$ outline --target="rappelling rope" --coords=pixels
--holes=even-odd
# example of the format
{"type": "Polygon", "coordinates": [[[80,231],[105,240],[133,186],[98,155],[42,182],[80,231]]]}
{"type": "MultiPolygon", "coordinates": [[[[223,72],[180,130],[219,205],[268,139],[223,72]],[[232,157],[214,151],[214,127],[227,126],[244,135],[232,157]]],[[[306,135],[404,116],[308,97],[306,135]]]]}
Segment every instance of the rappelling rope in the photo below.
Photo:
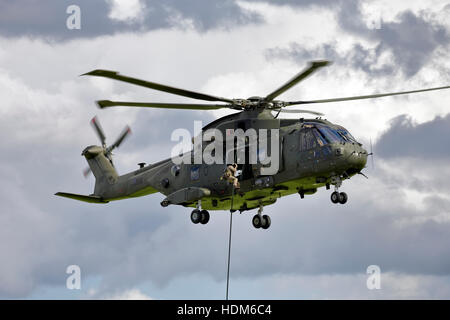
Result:
{"type": "Polygon", "coordinates": [[[226,300],[228,300],[229,292],[229,278],[230,266],[231,246],[232,225],[232,216],[233,210],[234,190],[234,185],[233,183],[232,188],[231,204],[230,211],[230,220],[229,233],[228,252],[228,256],[227,275],[227,279],[226,296],[226,300]]]}

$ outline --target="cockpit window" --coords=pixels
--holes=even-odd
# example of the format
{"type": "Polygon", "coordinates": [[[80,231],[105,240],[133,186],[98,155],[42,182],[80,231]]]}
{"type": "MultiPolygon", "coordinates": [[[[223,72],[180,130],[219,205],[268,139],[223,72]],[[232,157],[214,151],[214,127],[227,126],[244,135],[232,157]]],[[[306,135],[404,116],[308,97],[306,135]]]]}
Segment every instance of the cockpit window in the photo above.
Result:
{"type": "Polygon", "coordinates": [[[344,141],[343,137],[336,132],[336,131],[329,127],[319,126],[321,127],[318,127],[319,132],[325,137],[329,144],[330,143],[340,142],[344,141]]]}
{"type": "Polygon", "coordinates": [[[316,128],[307,128],[300,131],[300,149],[304,151],[328,144],[326,137],[321,134],[316,128]]]}
{"type": "Polygon", "coordinates": [[[331,143],[350,142],[357,142],[354,138],[347,130],[343,129],[336,129],[331,127],[325,126],[319,125],[321,126],[309,127],[305,128],[300,131],[300,150],[308,150],[314,148],[318,146],[324,146],[331,143]]]}
{"type": "Polygon", "coordinates": [[[314,148],[318,145],[318,143],[312,129],[308,128],[300,131],[300,144],[301,150],[308,150],[314,148]]]}
{"type": "Polygon", "coordinates": [[[339,142],[357,142],[355,138],[345,129],[335,129],[331,127],[321,126],[316,127],[321,134],[321,135],[325,137],[328,142],[328,143],[339,142]]]}
{"type": "Polygon", "coordinates": [[[356,140],[347,130],[343,129],[340,129],[336,131],[341,135],[342,136],[343,136],[346,141],[353,142],[357,142],[356,140]]]}
{"type": "Polygon", "coordinates": [[[323,136],[317,128],[313,128],[312,131],[316,139],[316,140],[320,146],[323,146],[327,144],[328,143],[325,137],[326,136],[323,136]]]}

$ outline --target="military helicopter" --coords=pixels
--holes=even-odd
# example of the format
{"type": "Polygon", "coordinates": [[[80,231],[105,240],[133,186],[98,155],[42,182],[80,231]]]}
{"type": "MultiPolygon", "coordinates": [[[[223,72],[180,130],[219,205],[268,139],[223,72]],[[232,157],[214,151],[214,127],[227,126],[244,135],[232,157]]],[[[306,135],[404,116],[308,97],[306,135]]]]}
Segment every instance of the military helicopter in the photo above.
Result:
{"type": "MultiPolygon", "coordinates": [[[[272,221],[268,215],[263,214],[263,208],[276,202],[278,198],[297,193],[301,198],[316,193],[318,188],[334,186],[334,190],[331,194],[331,202],[335,204],[345,204],[349,198],[346,193],[340,191],[342,182],[361,172],[365,166],[370,153],[343,127],[323,119],[321,113],[309,110],[290,110],[285,108],[295,105],[325,103],[375,98],[444,89],[450,88],[449,86],[407,91],[317,100],[282,101],[275,99],[280,95],[322,67],[326,66],[331,62],[324,60],[310,62],[309,66],[266,97],[254,96],[247,99],[230,99],[178,88],[125,76],[113,71],[103,70],[94,70],[83,75],[108,78],[185,97],[217,103],[186,103],[132,102],[101,100],[96,102],[101,109],[119,106],[176,109],[212,110],[226,108],[241,111],[216,120],[202,128],[202,133],[212,128],[221,131],[225,136],[230,130],[267,129],[279,129],[277,152],[279,167],[276,173],[268,175],[263,173],[264,165],[259,162],[251,163],[247,160],[239,162],[236,155],[225,163],[187,163],[177,164],[170,158],[151,164],[139,163],[139,169],[123,175],[117,173],[112,160],[112,151],[120,145],[130,132],[128,126],[111,146],[107,146],[104,132],[96,117],[91,122],[101,142],[101,146],[88,146],[82,153],[90,166],[86,173],[92,172],[96,179],[93,195],[84,195],[60,192],[55,195],[91,203],[100,203],[144,196],[159,192],[165,196],[160,206],[177,205],[194,208],[191,214],[191,221],[196,224],[207,224],[210,218],[209,211],[214,210],[248,211],[254,209],[259,209],[251,221],[255,228],[269,229],[272,221]],[[229,163],[238,163],[238,179],[240,186],[238,190],[226,180],[221,179],[229,163]],[[282,112],[310,113],[316,118],[281,119],[277,117],[282,112]]],[[[246,140],[241,154],[249,155],[250,143],[246,140]]]]}

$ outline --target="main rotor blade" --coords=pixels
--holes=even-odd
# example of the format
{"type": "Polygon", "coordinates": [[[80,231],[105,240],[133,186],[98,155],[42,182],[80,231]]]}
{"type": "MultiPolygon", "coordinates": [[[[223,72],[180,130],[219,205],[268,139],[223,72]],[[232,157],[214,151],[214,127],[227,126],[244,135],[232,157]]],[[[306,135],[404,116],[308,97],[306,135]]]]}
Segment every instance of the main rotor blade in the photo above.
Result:
{"type": "Polygon", "coordinates": [[[121,146],[120,145],[123,141],[131,132],[131,130],[129,126],[126,126],[125,128],[115,142],[107,149],[107,153],[109,153],[114,149],[117,147],[121,146]]]}
{"type": "Polygon", "coordinates": [[[294,110],[290,109],[280,109],[276,110],[276,109],[273,111],[279,111],[283,113],[304,113],[311,114],[319,116],[324,116],[324,114],[319,112],[308,110],[303,110],[298,109],[294,110]]]}
{"type": "Polygon", "coordinates": [[[304,70],[295,76],[279,88],[273,92],[266,96],[265,100],[267,101],[271,101],[276,97],[283,93],[307,77],[315,71],[320,68],[328,65],[330,62],[326,60],[322,60],[318,61],[314,61],[310,62],[310,65],[304,70]]]}
{"type": "Polygon", "coordinates": [[[316,100],[302,101],[286,102],[287,106],[291,105],[308,104],[317,103],[321,103],[338,102],[343,101],[358,100],[376,98],[388,96],[401,95],[422,92],[431,91],[435,90],[448,89],[450,88],[450,86],[442,86],[444,87],[439,87],[424,89],[408,91],[400,92],[386,93],[369,95],[357,96],[337,98],[327,99],[316,100]]]}
{"type": "Polygon", "coordinates": [[[98,76],[117,80],[141,86],[149,88],[156,90],[167,92],[172,94],[179,95],[195,99],[210,101],[221,101],[225,102],[232,103],[233,101],[229,99],[196,92],[177,88],[165,85],[147,81],[121,75],[118,72],[98,69],[84,74],[82,75],[98,76]]]}
{"type": "Polygon", "coordinates": [[[136,107],[162,108],[175,109],[182,109],[205,110],[211,110],[225,108],[238,108],[230,104],[226,105],[214,104],[194,104],[172,103],[157,103],[135,102],[112,101],[108,100],[101,100],[96,102],[100,108],[104,108],[117,106],[136,107]]]}
{"type": "Polygon", "coordinates": [[[105,145],[105,142],[106,138],[103,130],[99,122],[97,117],[96,116],[91,119],[91,125],[92,125],[100,140],[103,146],[105,145]]]}

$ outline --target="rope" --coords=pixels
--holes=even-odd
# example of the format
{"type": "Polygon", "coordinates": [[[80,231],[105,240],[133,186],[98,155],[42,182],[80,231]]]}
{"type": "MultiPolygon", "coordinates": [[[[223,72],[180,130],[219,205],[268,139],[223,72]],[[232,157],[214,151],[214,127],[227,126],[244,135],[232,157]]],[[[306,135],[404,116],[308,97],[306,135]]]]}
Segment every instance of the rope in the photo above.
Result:
{"type": "Polygon", "coordinates": [[[230,266],[231,246],[232,225],[232,214],[234,195],[234,185],[233,183],[232,190],[231,204],[230,213],[230,223],[229,232],[228,251],[228,258],[227,273],[227,277],[226,296],[226,300],[228,300],[229,294],[229,278],[230,266]]]}

